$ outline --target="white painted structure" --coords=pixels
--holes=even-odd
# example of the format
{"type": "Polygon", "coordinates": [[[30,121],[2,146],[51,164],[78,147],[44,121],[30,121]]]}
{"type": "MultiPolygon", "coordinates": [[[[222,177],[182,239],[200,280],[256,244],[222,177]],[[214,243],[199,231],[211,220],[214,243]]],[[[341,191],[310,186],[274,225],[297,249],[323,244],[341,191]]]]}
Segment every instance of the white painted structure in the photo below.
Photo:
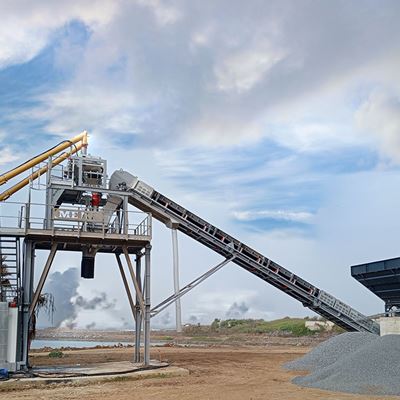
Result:
{"type": "Polygon", "coordinates": [[[17,344],[18,322],[18,307],[8,307],[8,337],[7,356],[7,360],[9,367],[9,371],[17,371],[17,344]]]}
{"type": "Polygon", "coordinates": [[[11,371],[16,371],[17,367],[16,361],[17,359],[17,340],[18,318],[18,307],[10,307],[7,302],[1,302],[0,305],[0,368],[5,368],[11,371]]]}
{"type": "Polygon", "coordinates": [[[379,319],[380,329],[380,335],[383,336],[391,334],[400,334],[400,317],[383,317],[379,319]]]}

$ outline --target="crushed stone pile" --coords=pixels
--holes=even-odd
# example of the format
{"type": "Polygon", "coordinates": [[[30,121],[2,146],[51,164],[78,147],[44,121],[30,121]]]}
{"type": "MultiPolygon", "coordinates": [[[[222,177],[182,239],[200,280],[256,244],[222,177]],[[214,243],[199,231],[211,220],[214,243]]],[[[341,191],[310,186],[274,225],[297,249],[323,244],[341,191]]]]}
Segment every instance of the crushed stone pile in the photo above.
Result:
{"type": "Polygon", "coordinates": [[[335,336],[320,344],[304,356],[296,360],[289,362],[284,365],[285,368],[291,370],[307,370],[312,371],[320,369],[336,362],[342,356],[353,352],[359,348],[380,338],[378,336],[370,333],[348,332],[335,336]]]}
{"type": "MultiPolygon", "coordinates": [[[[329,364],[323,361],[319,368],[315,363],[310,375],[298,377],[294,378],[293,382],[298,385],[335,391],[374,395],[400,395],[400,335],[390,335],[366,339],[365,334],[359,333],[354,333],[350,341],[354,341],[357,335],[364,343],[358,346],[356,344],[352,349],[346,351],[344,347],[333,345],[337,350],[338,354],[335,361],[329,364]]],[[[347,337],[339,339],[342,336],[347,336],[350,334],[343,334],[324,343],[330,351],[334,350],[330,342],[336,339],[335,342],[343,344],[347,343],[347,337]]],[[[317,355],[320,349],[316,348],[311,353],[318,350],[317,355]]],[[[334,357],[330,356],[331,361],[334,357]]]]}

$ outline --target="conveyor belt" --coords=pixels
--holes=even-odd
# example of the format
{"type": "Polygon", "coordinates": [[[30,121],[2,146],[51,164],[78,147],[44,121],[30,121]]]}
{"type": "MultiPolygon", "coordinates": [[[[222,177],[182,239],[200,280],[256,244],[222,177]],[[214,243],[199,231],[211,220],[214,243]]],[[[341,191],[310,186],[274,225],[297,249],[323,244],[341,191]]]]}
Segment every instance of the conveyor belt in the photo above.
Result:
{"type": "Polygon", "coordinates": [[[302,303],[305,306],[348,331],[364,331],[379,334],[379,325],[354,309],[331,295],[323,291],[231,236],[186,209],[155,190],[126,171],[120,170],[114,172],[110,180],[110,189],[129,191],[129,203],[146,212],[150,212],[157,219],[167,224],[174,224],[177,229],[226,258],[234,257],[232,261],[241,267],[281,290],[302,303]]]}

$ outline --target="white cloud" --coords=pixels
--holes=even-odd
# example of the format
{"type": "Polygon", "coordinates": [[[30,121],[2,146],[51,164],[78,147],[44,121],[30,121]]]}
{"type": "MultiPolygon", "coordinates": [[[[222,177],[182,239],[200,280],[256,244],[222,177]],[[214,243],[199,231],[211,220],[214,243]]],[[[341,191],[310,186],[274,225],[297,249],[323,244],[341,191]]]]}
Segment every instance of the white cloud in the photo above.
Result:
{"type": "Polygon", "coordinates": [[[232,213],[235,218],[240,221],[252,221],[262,219],[272,219],[280,221],[286,221],[306,223],[310,223],[314,216],[312,213],[305,212],[301,212],[282,210],[263,210],[261,211],[235,211],[232,213]]]}
{"type": "Polygon", "coordinates": [[[11,65],[29,61],[39,53],[51,40],[57,29],[73,20],[79,20],[94,29],[100,25],[107,23],[113,16],[119,2],[111,2],[104,0],[87,1],[73,0],[66,2],[60,1],[56,2],[49,0],[38,0],[33,3],[26,0],[16,0],[11,2],[2,1],[0,5],[0,12],[2,19],[0,26],[0,69],[11,65]]]}
{"type": "Polygon", "coordinates": [[[377,146],[383,154],[390,158],[393,162],[400,163],[400,93],[392,93],[389,91],[379,90],[373,92],[365,102],[360,107],[356,114],[356,123],[361,131],[370,135],[372,140],[377,143],[377,146]]]}
{"type": "Polygon", "coordinates": [[[95,86],[81,86],[78,93],[68,89],[55,93],[47,93],[37,98],[41,102],[46,104],[46,109],[41,106],[21,112],[15,115],[13,119],[24,117],[32,118],[43,121],[47,121],[47,129],[54,134],[71,136],[71,132],[79,132],[83,129],[90,130],[95,129],[96,133],[105,136],[111,132],[127,133],[134,134],[138,133],[138,126],[137,121],[141,119],[134,113],[136,102],[136,98],[128,92],[117,92],[109,95],[99,88],[95,86]]]}
{"type": "Polygon", "coordinates": [[[216,85],[218,90],[229,92],[231,91],[239,93],[247,91],[251,89],[261,80],[262,80],[271,68],[284,58],[287,53],[284,49],[276,48],[267,41],[265,41],[252,48],[236,51],[226,57],[220,62],[215,65],[214,71],[217,81],[216,85]]]}
{"type": "Polygon", "coordinates": [[[18,160],[19,157],[18,156],[14,151],[12,151],[10,147],[6,146],[1,148],[0,149],[0,165],[2,165],[10,163],[16,160],[18,160]]]}
{"type": "Polygon", "coordinates": [[[136,0],[137,4],[141,6],[150,8],[154,14],[157,21],[160,26],[176,23],[182,16],[181,12],[178,8],[171,5],[161,0],[136,0]]]}
{"type": "MultiPolygon", "coordinates": [[[[70,132],[71,126],[88,127],[94,132],[113,135],[122,131],[140,133],[151,142],[171,143],[172,137],[184,144],[201,144],[207,146],[243,145],[267,137],[295,151],[320,151],[327,148],[370,143],[366,138],[351,131],[353,100],[361,87],[394,78],[399,60],[395,50],[400,31],[397,21],[398,6],[388,0],[386,6],[392,12],[377,15],[384,5],[373,6],[360,16],[358,7],[351,3],[306,3],[301,7],[293,1],[249,4],[238,1],[225,1],[207,4],[179,1],[166,2],[160,0],[128,2],[124,1],[108,2],[98,0],[94,6],[92,2],[56,2],[39,2],[30,15],[26,12],[18,13],[22,3],[5,11],[12,25],[18,24],[23,38],[6,45],[3,52],[15,50],[14,55],[2,57],[7,63],[27,60],[37,53],[51,38],[51,32],[74,18],[83,21],[91,32],[82,55],[75,62],[74,74],[64,86],[39,98],[42,112],[35,111],[31,116],[41,120],[49,109],[47,131],[70,132]],[[332,20],[332,12],[336,17],[336,24],[332,20]]],[[[69,60],[70,47],[58,49],[59,60],[69,60]]],[[[2,37],[8,43],[6,32],[2,37]]]]}

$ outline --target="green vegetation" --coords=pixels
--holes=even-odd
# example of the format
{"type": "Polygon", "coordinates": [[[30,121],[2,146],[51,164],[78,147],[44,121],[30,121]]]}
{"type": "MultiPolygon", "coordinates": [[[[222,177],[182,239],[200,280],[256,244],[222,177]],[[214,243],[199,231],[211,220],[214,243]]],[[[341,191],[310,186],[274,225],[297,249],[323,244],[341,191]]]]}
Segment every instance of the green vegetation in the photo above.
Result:
{"type": "Polygon", "coordinates": [[[271,321],[247,319],[239,320],[235,319],[221,320],[215,319],[210,328],[211,332],[230,333],[252,333],[256,334],[271,333],[278,333],[296,336],[301,336],[312,335],[316,332],[314,332],[305,327],[305,319],[287,317],[285,318],[271,321]]]}
{"type": "Polygon", "coordinates": [[[64,355],[62,351],[58,350],[53,350],[49,353],[48,357],[53,358],[62,358],[64,355]]]}
{"type": "Polygon", "coordinates": [[[171,336],[161,336],[157,338],[161,341],[171,341],[175,339],[171,336]]]}

